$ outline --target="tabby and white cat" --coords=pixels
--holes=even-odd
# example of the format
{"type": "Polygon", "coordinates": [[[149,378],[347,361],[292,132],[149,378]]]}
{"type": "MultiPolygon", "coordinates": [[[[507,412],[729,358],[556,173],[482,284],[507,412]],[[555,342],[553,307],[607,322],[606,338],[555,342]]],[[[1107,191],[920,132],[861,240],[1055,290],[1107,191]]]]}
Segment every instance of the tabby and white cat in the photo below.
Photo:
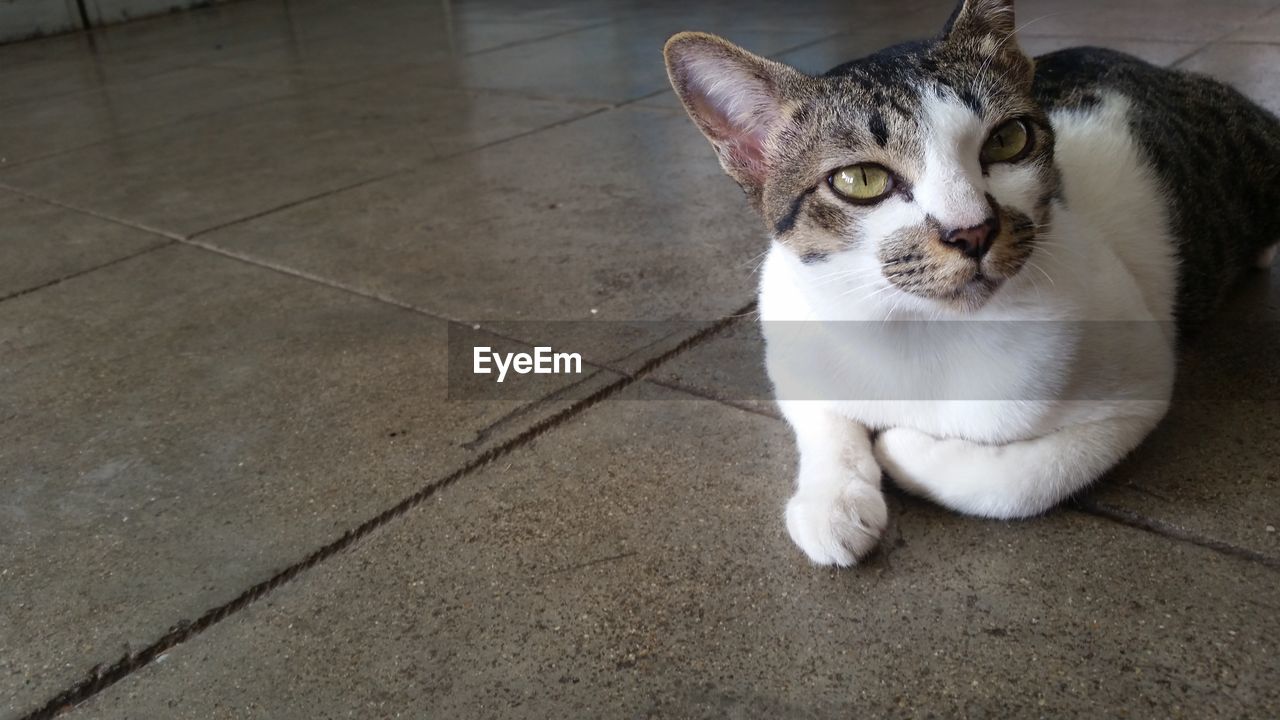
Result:
{"type": "Polygon", "coordinates": [[[882,471],[907,490],[962,512],[1005,519],[1039,514],[1098,478],[1142,441],[1166,412],[1174,378],[1176,336],[1199,323],[1246,268],[1271,264],[1280,235],[1280,122],[1237,92],[1211,79],[1154,66],[1116,51],[1081,47],[1030,59],[1017,46],[1011,0],[963,0],[936,40],[896,46],[813,77],[707,34],[678,33],[664,47],[669,77],[684,106],[773,235],[758,291],[768,369],[782,412],[796,433],[800,457],[796,492],[785,509],[792,540],[817,564],[851,565],[874,547],[886,523],[882,471]]]}

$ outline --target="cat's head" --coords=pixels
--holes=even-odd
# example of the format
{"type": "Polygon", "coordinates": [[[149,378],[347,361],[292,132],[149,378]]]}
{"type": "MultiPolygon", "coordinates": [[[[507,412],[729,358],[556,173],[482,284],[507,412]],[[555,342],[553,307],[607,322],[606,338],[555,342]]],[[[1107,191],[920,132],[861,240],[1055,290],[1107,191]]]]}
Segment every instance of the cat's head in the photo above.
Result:
{"type": "Polygon", "coordinates": [[[716,36],[684,32],[669,39],[664,52],[671,82],[691,117],[713,145],[725,170],[742,187],[776,239],[812,270],[814,280],[836,277],[875,291],[873,286],[923,307],[968,311],[982,306],[1008,280],[1020,272],[1033,250],[1038,232],[1047,225],[1058,179],[1053,160],[1054,136],[1044,112],[1031,98],[1034,64],[1017,46],[1011,0],[963,0],[938,39],[896,46],[815,77],[745,51],[716,36]]]}

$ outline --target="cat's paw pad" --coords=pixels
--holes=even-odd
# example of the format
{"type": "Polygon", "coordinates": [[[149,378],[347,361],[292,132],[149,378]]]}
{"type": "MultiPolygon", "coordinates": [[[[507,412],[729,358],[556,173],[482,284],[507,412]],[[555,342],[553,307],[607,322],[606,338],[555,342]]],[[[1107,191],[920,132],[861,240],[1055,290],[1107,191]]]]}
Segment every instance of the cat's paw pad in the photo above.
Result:
{"type": "Polygon", "coordinates": [[[875,442],[874,451],[876,459],[883,470],[898,486],[911,493],[926,497],[930,495],[928,488],[920,482],[922,464],[928,462],[931,454],[938,444],[938,440],[929,435],[910,428],[891,428],[880,433],[875,442]]]}
{"type": "Polygon", "coordinates": [[[888,512],[881,491],[868,485],[855,488],[848,488],[835,494],[798,494],[789,500],[786,510],[786,523],[791,538],[814,563],[823,565],[852,566],[874,548],[887,522],[888,512]]]}

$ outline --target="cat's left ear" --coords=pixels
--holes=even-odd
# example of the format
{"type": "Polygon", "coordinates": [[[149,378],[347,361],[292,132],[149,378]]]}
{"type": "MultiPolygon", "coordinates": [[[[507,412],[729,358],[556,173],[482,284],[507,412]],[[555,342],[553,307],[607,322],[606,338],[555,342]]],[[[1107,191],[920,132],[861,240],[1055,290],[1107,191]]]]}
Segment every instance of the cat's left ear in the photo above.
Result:
{"type": "Polygon", "coordinates": [[[760,57],[716,36],[703,33],[685,32],[673,36],[664,46],[664,55],[670,80],[687,112],[716,150],[723,169],[757,202],[773,164],[773,145],[778,133],[790,120],[786,107],[789,96],[794,94],[807,77],[786,65],[760,57]]]}
{"type": "Polygon", "coordinates": [[[1014,0],[961,0],[944,29],[943,36],[947,42],[973,45],[981,57],[995,56],[1019,72],[1021,80],[1030,83],[1034,70],[1034,62],[1022,52],[1015,36],[1014,0]]]}

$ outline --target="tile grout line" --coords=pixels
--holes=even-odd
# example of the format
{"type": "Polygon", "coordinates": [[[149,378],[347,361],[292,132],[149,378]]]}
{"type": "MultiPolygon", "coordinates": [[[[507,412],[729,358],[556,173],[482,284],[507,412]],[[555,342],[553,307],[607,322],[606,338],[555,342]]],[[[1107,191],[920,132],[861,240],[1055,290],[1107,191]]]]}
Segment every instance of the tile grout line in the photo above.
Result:
{"type": "Polygon", "coordinates": [[[743,412],[752,414],[778,421],[783,421],[783,418],[779,415],[766,412],[735,401],[717,397],[711,393],[688,387],[678,382],[653,378],[646,378],[643,382],[686,395],[696,399],[717,403],[743,412]]]}
{"type": "Polygon", "coordinates": [[[582,26],[567,28],[547,35],[511,41],[488,48],[463,54],[466,57],[473,57],[512,48],[558,38],[584,31],[592,30],[621,22],[617,20],[605,20],[582,26]]]}
{"type": "Polygon", "coordinates": [[[0,296],[0,302],[12,300],[62,283],[115,265],[172,245],[179,241],[169,238],[148,247],[78,271],[73,272],[45,282],[0,296]]]}
{"type": "Polygon", "coordinates": [[[151,227],[102,213],[88,208],[84,208],[38,194],[7,184],[0,177],[0,190],[4,190],[28,199],[91,217],[96,219],[176,241],[181,241],[185,238],[181,235],[157,228],[151,227]]]}
{"type": "Polygon", "coordinates": [[[1163,67],[1170,69],[1178,69],[1181,64],[1192,58],[1211,47],[1224,37],[1229,36],[1230,32],[1214,38],[1201,45],[1199,45],[1190,51],[1181,55],[1171,62],[1163,67]]]}
{"type": "Polygon", "coordinates": [[[459,444],[466,450],[474,452],[488,443],[490,437],[502,429],[520,421],[543,408],[558,402],[577,393],[583,388],[594,382],[598,378],[604,377],[607,370],[595,369],[584,377],[549,393],[523,403],[475,432],[473,439],[459,444]]]}
{"type": "Polygon", "coordinates": [[[1201,535],[1174,524],[1156,519],[1144,517],[1134,512],[1088,498],[1076,501],[1077,512],[1106,520],[1172,540],[1193,545],[1214,551],[1221,554],[1257,563],[1274,570],[1280,570],[1280,559],[1249,549],[1201,535]]]}
{"type": "Polygon", "coordinates": [[[267,216],[274,213],[302,205],[369,184],[413,173],[435,164],[483,150],[592,117],[611,110],[613,106],[602,105],[586,112],[536,128],[473,147],[427,159],[421,163],[399,168],[388,172],[340,187],[298,199],[258,212],[237,218],[192,232],[181,238],[188,241],[210,233],[267,216]]]}
{"type": "MultiPolygon", "coordinates": [[[[321,276],[257,258],[250,255],[230,250],[197,239],[180,239],[180,244],[252,266],[315,284],[446,323],[462,325],[481,330],[490,336],[529,347],[534,345],[523,339],[509,336],[480,324],[479,328],[474,327],[479,323],[450,317],[384,294],[369,291],[321,276]]],[[[593,359],[583,357],[584,362],[597,368],[621,374],[626,374],[593,359]]]]}
{"type": "Polygon", "coordinates": [[[113,664],[95,669],[88,677],[55,696],[39,708],[23,716],[23,720],[46,720],[89,699],[147,665],[172,648],[194,638],[314,567],[343,551],[377,530],[411,511],[448,486],[521,448],[635,383],[664,363],[717,333],[734,321],[734,317],[751,311],[755,305],[754,301],[732,315],[709,326],[667,351],[645,362],[633,376],[620,378],[533,425],[510,439],[485,451],[449,474],[429,482],[417,491],[355,527],[269,578],[248,588],[228,602],[208,610],[193,622],[180,622],[167,633],[140,651],[127,654],[113,664]]]}

